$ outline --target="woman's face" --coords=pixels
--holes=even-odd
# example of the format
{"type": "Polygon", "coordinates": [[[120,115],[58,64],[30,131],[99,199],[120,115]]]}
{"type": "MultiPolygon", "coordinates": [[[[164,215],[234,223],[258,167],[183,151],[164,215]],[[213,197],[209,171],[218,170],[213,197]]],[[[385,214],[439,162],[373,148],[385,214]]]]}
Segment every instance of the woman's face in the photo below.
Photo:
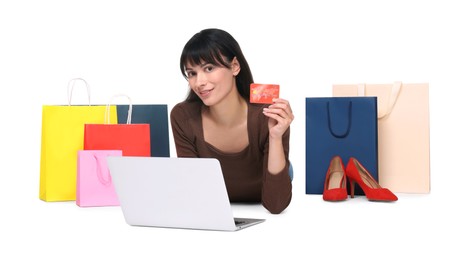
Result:
{"type": "Polygon", "coordinates": [[[229,68],[209,63],[203,62],[199,65],[186,64],[186,69],[189,85],[194,92],[198,95],[205,105],[210,106],[218,104],[229,97],[237,94],[235,78],[239,71],[239,65],[235,57],[229,68]]]}

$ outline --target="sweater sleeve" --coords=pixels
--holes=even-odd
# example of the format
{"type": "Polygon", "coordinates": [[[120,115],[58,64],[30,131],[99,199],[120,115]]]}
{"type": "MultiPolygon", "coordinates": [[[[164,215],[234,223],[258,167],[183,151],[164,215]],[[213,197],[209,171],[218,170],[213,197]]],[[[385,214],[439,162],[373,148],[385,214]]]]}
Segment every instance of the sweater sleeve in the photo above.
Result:
{"type": "Polygon", "coordinates": [[[273,214],[278,214],[287,208],[291,201],[292,195],[292,185],[289,174],[289,169],[290,163],[288,157],[289,153],[289,149],[290,127],[286,132],[283,137],[284,150],[286,157],[286,165],[282,171],[275,175],[271,174],[268,170],[268,142],[265,147],[263,166],[264,171],[263,175],[262,198],[262,205],[273,214]]]}
{"type": "Polygon", "coordinates": [[[195,145],[194,136],[192,129],[189,124],[191,120],[190,116],[186,113],[187,109],[184,108],[182,104],[177,104],[172,110],[170,116],[171,125],[173,134],[176,151],[178,157],[198,157],[197,149],[195,145]]]}

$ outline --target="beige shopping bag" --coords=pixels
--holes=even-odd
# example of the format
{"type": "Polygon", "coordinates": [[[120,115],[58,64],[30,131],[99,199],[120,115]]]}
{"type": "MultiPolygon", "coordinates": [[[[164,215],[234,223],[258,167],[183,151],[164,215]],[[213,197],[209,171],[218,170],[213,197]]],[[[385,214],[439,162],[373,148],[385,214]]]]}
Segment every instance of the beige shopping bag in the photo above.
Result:
{"type": "Polygon", "coordinates": [[[376,96],[378,100],[378,134],[379,168],[378,175],[380,185],[389,189],[394,192],[411,193],[430,193],[430,165],[429,110],[429,84],[425,83],[413,84],[402,84],[402,82],[396,82],[392,84],[333,84],[333,96],[376,96]]]}

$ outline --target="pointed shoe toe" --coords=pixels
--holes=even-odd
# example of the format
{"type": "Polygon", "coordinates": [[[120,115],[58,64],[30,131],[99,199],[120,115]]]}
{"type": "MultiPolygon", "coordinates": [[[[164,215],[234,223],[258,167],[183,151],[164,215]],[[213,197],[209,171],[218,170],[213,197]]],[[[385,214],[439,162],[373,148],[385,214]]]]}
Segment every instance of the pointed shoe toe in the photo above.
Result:
{"type": "Polygon", "coordinates": [[[362,164],[358,160],[354,158],[350,158],[346,168],[346,175],[349,180],[350,184],[350,193],[352,198],[354,197],[354,193],[355,183],[357,183],[364,192],[368,200],[373,201],[396,201],[398,200],[397,196],[388,189],[380,186],[377,182],[362,164]]]}
{"type": "Polygon", "coordinates": [[[367,198],[372,201],[396,201],[398,200],[397,196],[388,189],[386,188],[379,188],[375,189],[371,189],[366,195],[367,198]]]}
{"type": "Polygon", "coordinates": [[[328,201],[339,201],[346,200],[348,196],[347,191],[346,189],[340,188],[336,188],[334,189],[326,190],[323,194],[323,200],[328,201]]]}

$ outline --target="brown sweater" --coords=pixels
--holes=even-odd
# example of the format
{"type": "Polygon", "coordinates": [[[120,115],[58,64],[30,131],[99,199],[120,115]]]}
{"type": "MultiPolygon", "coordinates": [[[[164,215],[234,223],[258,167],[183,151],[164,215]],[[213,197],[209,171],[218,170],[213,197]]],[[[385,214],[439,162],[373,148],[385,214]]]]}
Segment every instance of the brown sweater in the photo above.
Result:
{"type": "Polygon", "coordinates": [[[289,147],[290,129],[283,135],[284,150],[286,155],[287,161],[285,168],[279,174],[275,175],[270,174],[267,169],[268,159],[268,130],[267,119],[262,113],[264,105],[252,104],[248,104],[248,126],[249,144],[243,151],[236,153],[224,153],[208,143],[204,139],[202,125],[201,111],[203,104],[195,102],[181,102],[172,109],[170,116],[171,124],[178,157],[188,157],[217,158],[220,162],[223,172],[228,194],[231,202],[261,202],[263,206],[272,213],[276,214],[280,213],[289,205],[292,195],[292,184],[288,173],[289,169],[289,163],[288,159],[289,147]]]}

